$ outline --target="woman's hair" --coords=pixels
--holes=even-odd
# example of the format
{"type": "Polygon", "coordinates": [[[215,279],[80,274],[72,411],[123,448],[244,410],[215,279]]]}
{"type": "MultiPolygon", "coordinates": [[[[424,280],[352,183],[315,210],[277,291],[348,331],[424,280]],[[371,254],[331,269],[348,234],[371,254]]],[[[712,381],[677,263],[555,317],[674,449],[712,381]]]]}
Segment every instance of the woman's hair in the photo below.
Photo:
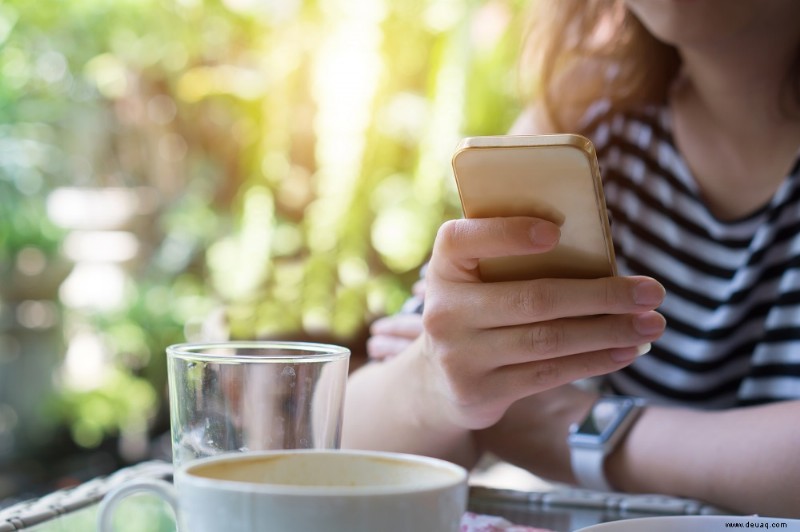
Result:
{"type": "MultiPolygon", "coordinates": [[[[523,72],[532,74],[524,84],[532,90],[531,98],[541,103],[547,118],[556,130],[575,130],[589,105],[600,99],[607,99],[613,109],[623,111],[649,104],[664,104],[681,66],[681,59],[676,48],[655,38],[627,8],[623,0],[537,0],[534,4],[521,67],[523,72]]],[[[786,78],[779,103],[784,114],[796,116],[800,109],[800,47],[798,47],[786,78]]]]}
{"type": "Polygon", "coordinates": [[[539,0],[534,7],[522,65],[523,72],[532,67],[533,78],[527,83],[534,91],[530,96],[539,101],[552,125],[559,130],[575,129],[578,121],[592,102],[605,97],[614,109],[623,110],[650,103],[666,102],[667,93],[679,70],[681,60],[675,48],[656,39],[625,6],[623,0],[539,0]]]}

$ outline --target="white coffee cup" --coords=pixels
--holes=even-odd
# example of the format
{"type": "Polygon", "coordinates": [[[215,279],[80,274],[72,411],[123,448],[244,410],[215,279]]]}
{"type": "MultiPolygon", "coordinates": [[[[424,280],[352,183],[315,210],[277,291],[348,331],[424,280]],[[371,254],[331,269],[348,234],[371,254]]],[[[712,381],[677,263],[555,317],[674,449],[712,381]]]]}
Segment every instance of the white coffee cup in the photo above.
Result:
{"type": "Polygon", "coordinates": [[[743,529],[745,530],[760,529],[794,531],[800,531],[800,520],[746,516],[696,515],[692,516],[683,515],[679,516],[666,516],[626,519],[598,524],[579,529],[576,532],[702,532],[743,529]]]}
{"type": "Polygon", "coordinates": [[[227,454],[183,464],[176,472],[174,485],[164,481],[140,480],[125,484],[106,495],[101,504],[99,516],[99,532],[110,532],[114,508],[121,499],[135,492],[148,491],[158,494],[170,504],[178,518],[179,530],[195,532],[317,532],[456,532],[467,503],[467,470],[447,461],[420,456],[386,452],[319,450],[281,450],[227,454]]]}

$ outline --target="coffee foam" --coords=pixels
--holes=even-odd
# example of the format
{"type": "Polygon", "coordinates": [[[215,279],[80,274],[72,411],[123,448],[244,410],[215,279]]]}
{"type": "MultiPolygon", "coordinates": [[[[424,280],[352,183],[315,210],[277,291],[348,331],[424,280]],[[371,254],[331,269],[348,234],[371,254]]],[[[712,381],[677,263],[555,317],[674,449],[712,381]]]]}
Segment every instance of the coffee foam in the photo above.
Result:
{"type": "Polygon", "coordinates": [[[186,471],[190,476],[219,481],[227,481],[265,486],[340,488],[390,487],[401,488],[418,488],[422,486],[434,486],[455,482],[461,477],[454,471],[428,462],[419,456],[406,461],[382,456],[349,455],[343,452],[313,453],[313,452],[293,454],[256,456],[192,466],[186,471]]]}

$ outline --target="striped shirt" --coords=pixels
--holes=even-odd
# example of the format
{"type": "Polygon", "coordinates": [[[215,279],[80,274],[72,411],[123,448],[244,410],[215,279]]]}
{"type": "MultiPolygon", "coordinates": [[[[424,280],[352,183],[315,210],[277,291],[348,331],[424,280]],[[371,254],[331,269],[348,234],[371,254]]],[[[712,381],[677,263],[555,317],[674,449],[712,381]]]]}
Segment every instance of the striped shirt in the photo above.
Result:
{"type": "Polygon", "coordinates": [[[597,149],[620,275],[640,274],[654,277],[665,286],[668,294],[659,310],[667,320],[666,333],[654,343],[651,352],[607,379],[612,392],[640,396],[662,404],[677,404],[706,408],[722,408],[800,397],[800,156],[770,201],[752,214],[735,220],[720,221],[707,208],[689,168],[677,150],[672,136],[669,109],[652,107],[639,113],[616,114],[598,104],[590,112],[583,134],[592,139],[597,149]]]}

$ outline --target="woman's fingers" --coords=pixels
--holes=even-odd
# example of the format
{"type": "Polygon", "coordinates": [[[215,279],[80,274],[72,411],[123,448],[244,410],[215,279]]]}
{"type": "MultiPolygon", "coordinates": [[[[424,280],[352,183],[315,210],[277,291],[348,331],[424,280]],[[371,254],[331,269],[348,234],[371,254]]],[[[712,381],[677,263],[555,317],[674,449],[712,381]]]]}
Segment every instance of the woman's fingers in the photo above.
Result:
{"type": "MultiPolygon", "coordinates": [[[[666,323],[665,319],[655,311],[649,311],[639,314],[611,315],[570,318],[483,331],[471,340],[477,352],[487,350],[493,353],[491,360],[483,360],[485,367],[497,367],[523,364],[531,362],[548,360],[603,349],[632,348],[653,342],[663,333],[666,323]]],[[[470,355],[461,353],[462,360],[470,355]]]]}
{"type": "Polygon", "coordinates": [[[414,339],[423,331],[422,322],[422,317],[418,314],[396,314],[391,316],[380,318],[374,321],[370,327],[370,333],[375,336],[378,335],[384,335],[404,337],[414,339]]]}
{"type": "Polygon", "coordinates": [[[640,313],[659,307],[665,295],[664,287],[653,279],[646,277],[611,277],[599,279],[547,279],[494,283],[473,283],[450,286],[446,295],[433,292],[427,300],[425,319],[430,322],[440,319],[452,323],[452,312],[459,312],[459,320],[464,326],[480,328],[502,327],[579,316],[610,314],[640,313]]]}
{"type": "Polygon", "coordinates": [[[646,277],[615,277],[599,279],[542,279],[527,281],[481,283],[478,271],[478,259],[482,258],[547,252],[556,244],[559,235],[557,226],[547,221],[525,217],[452,220],[444,224],[438,233],[427,274],[428,281],[425,313],[426,327],[438,328],[437,321],[444,328],[453,327],[453,318],[457,315],[459,324],[465,327],[484,328],[499,327],[585,315],[639,313],[656,308],[663,300],[666,291],[657,281],[646,277]]]}
{"type": "Polygon", "coordinates": [[[428,266],[428,275],[451,281],[478,281],[478,259],[482,258],[532,254],[544,252],[553,248],[558,241],[560,231],[557,225],[544,220],[527,217],[507,217],[504,218],[470,219],[452,220],[445,223],[440,227],[434,245],[433,254],[428,266]]]}
{"type": "Polygon", "coordinates": [[[456,422],[467,428],[475,430],[485,428],[494,424],[513,403],[521,399],[577,380],[607,374],[618,370],[630,364],[638,355],[636,347],[593,351],[562,358],[501,367],[480,375],[472,375],[473,379],[449,379],[447,388],[448,398],[456,422]]]}
{"type": "Polygon", "coordinates": [[[425,279],[420,279],[413,284],[412,291],[413,295],[419,298],[424,299],[425,291],[425,279]]]}
{"type": "MultiPolygon", "coordinates": [[[[534,393],[538,387],[543,389],[614,370],[630,362],[642,353],[642,348],[662,335],[666,323],[663,317],[653,310],[638,314],[594,316],[564,319],[511,327],[490,329],[440,342],[429,339],[436,348],[436,363],[451,385],[457,389],[475,388],[474,394],[480,394],[489,384],[487,376],[521,372],[527,374],[526,383],[532,373],[537,376],[532,385],[523,388],[534,393]],[[552,385],[546,382],[550,378],[554,379],[552,385]]],[[[499,388],[487,393],[499,393],[498,397],[520,398],[499,388]]]]}
{"type": "Polygon", "coordinates": [[[372,336],[367,341],[367,354],[370,359],[379,360],[387,360],[398,355],[408,348],[413,343],[413,339],[403,337],[381,336],[372,336]]]}
{"type": "Polygon", "coordinates": [[[367,352],[369,357],[375,359],[388,359],[401,353],[421,334],[423,329],[421,316],[417,314],[398,314],[392,316],[381,318],[373,322],[370,328],[371,337],[367,340],[367,352]]]}
{"type": "Polygon", "coordinates": [[[524,397],[574,381],[614,371],[632,362],[643,347],[663,334],[665,319],[654,310],[663,302],[665,290],[656,280],[645,277],[619,277],[596,279],[541,279],[526,281],[488,283],[480,282],[478,259],[547,252],[558,242],[558,227],[548,222],[532,218],[511,217],[451,221],[443,225],[437,236],[426,277],[423,344],[426,357],[452,415],[463,426],[475,429],[485,427],[497,421],[512,403],[524,397]]]}

